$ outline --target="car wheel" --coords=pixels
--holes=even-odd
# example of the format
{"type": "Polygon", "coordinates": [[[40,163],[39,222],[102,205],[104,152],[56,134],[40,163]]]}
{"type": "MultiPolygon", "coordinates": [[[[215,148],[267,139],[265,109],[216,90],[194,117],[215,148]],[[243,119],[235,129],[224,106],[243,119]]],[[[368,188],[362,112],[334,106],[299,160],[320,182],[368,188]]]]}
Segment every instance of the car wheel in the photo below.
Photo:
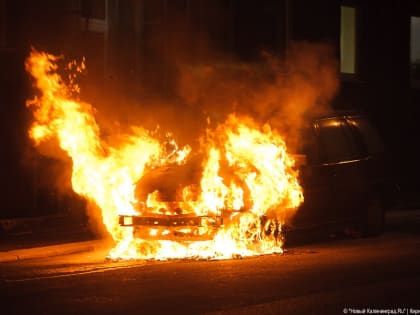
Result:
{"type": "Polygon", "coordinates": [[[367,203],[363,223],[363,234],[366,236],[374,236],[382,234],[384,229],[385,221],[385,213],[383,203],[379,196],[375,195],[370,198],[367,203]]]}

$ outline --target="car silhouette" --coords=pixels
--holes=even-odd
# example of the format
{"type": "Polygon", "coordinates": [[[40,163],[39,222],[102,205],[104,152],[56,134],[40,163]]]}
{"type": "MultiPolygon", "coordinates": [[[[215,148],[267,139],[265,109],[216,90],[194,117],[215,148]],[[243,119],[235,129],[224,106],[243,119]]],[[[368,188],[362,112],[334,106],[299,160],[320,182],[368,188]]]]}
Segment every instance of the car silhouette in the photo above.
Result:
{"type": "MultiPolygon", "coordinates": [[[[307,229],[315,227],[332,227],[336,229],[349,228],[356,229],[366,235],[378,235],[384,231],[384,213],[392,203],[393,184],[383,143],[378,133],[366,115],[354,112],[334,112],[312,120],[303,133],[300,152],[295,152],[294,156],[299,173],[299,181],[304,191],[304,201],[293,215],[280,224],[276,219],[266,215],[260,217],[260,225],[265,228],[260,234],[278,237],[284,231],[307,229]]],[[[187,207],[183,202],[176,200],[176,187],[198,181],[201,174],[199,157],[186,165],[167,166],[153,170],[142,178],[142,188],[140,200],[144,200],[146,195],[156,190],[160,192],[165,204],[161,212],[149,211],[144,203],[140,203],[142,215],[122,215],[119,219],[120,226],[134,226],[134,236],[141,238],[194,240],[211,239],[220,228],[231,223],[237,212],[226,208],[216,215],[196,215],[190,211],[185,211],[187,207]],[[205,226],[204,232],[199,231],[205,226]]],[[[246,212],[246,208],[239,211],[246,212]]]]}

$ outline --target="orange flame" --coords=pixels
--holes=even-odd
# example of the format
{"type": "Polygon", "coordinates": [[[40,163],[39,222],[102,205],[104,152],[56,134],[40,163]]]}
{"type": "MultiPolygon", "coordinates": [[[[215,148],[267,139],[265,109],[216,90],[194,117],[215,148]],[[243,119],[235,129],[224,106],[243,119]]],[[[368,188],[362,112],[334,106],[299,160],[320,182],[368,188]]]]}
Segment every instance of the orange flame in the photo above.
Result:
{"type": "MultiPolygon", "coordinates": [[[[132,227],[121,227],[118,222],[118,215],[140,215],[151,208],[155,213],[172,214],[170,204],[160,200],[158,190],[148,195],[147,200],[135,200],[135,186],[152,167],[185,164],[192,147],[179,148],[174,141],[170,141],[172,151],[168,153],[164,145],[148,131],[140,127],[132,127],[132,133],[122,137],[123,141],[116,147],[106,143],[100,136],[100,129],[94,118],[95,111],[90,104],[78,100],[79,88],[75,82],[76,73],[85,70],[84,63],[70,62],[67,67],[71,72],[66,83],[58,73],[58,61],[62,58],[33,50],[26,62],[26,69],[33,77],[40,94],[27,102],[34,115],[34,122],[29,133],[36,145],[53,137],[57,138],[61,149],[67,153],[73,161],[72,184],[74,191],[97,205],[101,210],[104,224],[116,243],[109,256],[113,258],[148,258],[161,259],[187,257],[226,258],[276,252],[282,252],[282,243],[278,235],[288,215],[292,213],[303,200],[302,190],[297,180],[298,174],[294,167],[294,160],[287,153],[286,145],[281,136],[267,125],[260,128],[250,118],[241,118],[231,114],[226,121],[213,129],[209,128],[202,144],[206,156],[197,194],[191,185],[180,190],[183,210],[200,216],[219,215],[228,208],[232,214],[214,234],[210,225],[205,224],[196,228],[185,228],[181,232],[213,235],[210,240],[182,242],[173,240],[148,240],[134,237],[132,227]]],[[[149,229],[149,237],[170,235],[170,230],[149,229]]]]}

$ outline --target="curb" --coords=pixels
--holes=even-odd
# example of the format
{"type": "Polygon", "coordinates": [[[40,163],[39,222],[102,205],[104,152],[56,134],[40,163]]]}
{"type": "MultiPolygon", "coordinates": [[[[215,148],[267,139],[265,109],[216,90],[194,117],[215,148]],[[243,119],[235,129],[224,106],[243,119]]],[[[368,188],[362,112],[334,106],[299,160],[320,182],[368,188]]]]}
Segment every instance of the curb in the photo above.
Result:
{"type": "Polygon", "coordinates": [[[4,252],[0,252],[0,263],[10,262],[22,260],[51,257],[93,251],[98,248],[103,246],[103,241],[99,240],[93,240],[95,241],[90,241],[71,243],[55,245],[25,249],[13,250],[4,252]]]}

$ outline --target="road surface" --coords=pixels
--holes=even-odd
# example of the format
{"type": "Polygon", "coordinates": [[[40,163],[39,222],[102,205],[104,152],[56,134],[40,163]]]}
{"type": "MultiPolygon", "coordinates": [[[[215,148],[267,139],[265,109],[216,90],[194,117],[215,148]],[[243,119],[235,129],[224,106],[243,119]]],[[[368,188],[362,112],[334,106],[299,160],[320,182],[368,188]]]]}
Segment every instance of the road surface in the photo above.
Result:
{"type": "Polygon", "coordinates": [[[224,314],[354,314],[358,313],[373,314],[420,314],[420,215],[409,218],[399,218],[398,214],[381,237],[331,240],[300,246],[287,248],[284,254],[220,261],[175,260],[162,262],[150,261],[123,261],[117,262],[104,260],[105,251],[0,264],[0,280],[1,314],[224,314]]]}

